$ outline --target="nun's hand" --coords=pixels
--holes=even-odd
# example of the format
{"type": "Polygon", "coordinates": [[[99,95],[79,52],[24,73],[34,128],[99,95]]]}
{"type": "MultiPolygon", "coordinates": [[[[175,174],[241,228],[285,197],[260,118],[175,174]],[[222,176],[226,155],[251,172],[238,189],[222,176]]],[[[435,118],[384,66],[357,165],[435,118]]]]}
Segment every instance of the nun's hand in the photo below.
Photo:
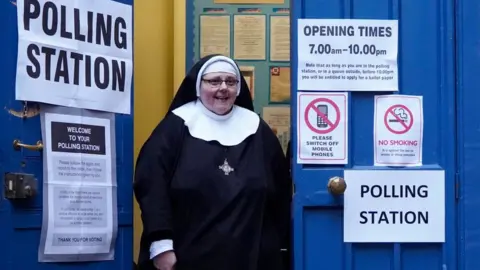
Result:
{"type": "Polygon", "coordinates": [[[175,265],[177,261],[174,251],[167,251],[160,254],[153,258],[153,263],[156,269],[161,270],[173,270],[175,269],[175,265]]]}

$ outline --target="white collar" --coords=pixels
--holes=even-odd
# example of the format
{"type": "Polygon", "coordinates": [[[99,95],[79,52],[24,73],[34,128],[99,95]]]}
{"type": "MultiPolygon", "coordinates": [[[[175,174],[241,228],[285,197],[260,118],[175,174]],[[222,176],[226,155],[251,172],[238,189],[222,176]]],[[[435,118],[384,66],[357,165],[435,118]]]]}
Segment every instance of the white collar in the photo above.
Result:
{"type": "Polygon", "coordinates": [[[229,113],[225,115],[218,115],[208,110],[199,100],[188,103],[174,110],[173,113],[183,119],[192,137],[208,141],[216,141],[225,146],[232,146],[240,144],[243,141],[249,136],[256,133],[258,129],[260,121],[259,117],[256,113],[241,107],[235,105],[229,113]]]}

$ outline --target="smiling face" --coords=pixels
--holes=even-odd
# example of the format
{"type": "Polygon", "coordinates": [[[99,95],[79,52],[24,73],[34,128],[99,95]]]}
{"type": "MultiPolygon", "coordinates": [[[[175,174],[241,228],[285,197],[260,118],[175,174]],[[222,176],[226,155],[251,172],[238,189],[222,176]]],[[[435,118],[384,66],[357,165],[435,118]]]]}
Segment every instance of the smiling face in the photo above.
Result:
{"type": "Polygon", "coordinates": [[[212,72],[204,75],[201,82],[200,87],[200,99],[206,108],[215,113],[219,115],[223,115],[228,113],[232,108],[234,104],[235,100],[237,96],[237,89],[238,81],[235,75],[230,73],[222,72],[212,72]]]}

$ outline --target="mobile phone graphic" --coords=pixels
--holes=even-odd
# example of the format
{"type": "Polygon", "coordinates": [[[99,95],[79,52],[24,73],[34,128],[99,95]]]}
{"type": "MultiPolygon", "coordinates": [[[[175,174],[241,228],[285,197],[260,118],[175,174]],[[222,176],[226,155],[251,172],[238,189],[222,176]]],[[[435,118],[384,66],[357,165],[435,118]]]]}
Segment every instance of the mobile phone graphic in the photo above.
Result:
{"type": "MultiPolygon", "coordinates": [[[[324,118],[319,115],[317,115],[317,127],[321,128],[325,128],[328,127],[328,123],[326,122],[324,118]]],[[[328,106],[326,105],[317,105],[317,109],[323,114],[324,114],[327,119],[328,119],[328,106]]]]}

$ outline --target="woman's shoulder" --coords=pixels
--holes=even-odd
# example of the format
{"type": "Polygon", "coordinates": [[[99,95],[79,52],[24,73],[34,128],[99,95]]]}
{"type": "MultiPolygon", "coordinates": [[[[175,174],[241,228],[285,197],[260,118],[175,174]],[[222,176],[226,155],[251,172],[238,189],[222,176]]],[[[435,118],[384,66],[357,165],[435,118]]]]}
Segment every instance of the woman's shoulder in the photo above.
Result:
{"type": "Polygon", "coordinates": [[[179,137],[183,133],[184,123],[183,119],[172,113],[168,113],[157,125],[151,133],[148,140],[151,141],[155,141],[159,140],[166,141],[172,141],[179,137]]]}
{"type": "Polygon", "coordinates": [[[273,130],[270,126],[263,118],[259,117],[259,130],[263,135],[271,138],[272,137],[276,137],[276,136],[273,130]]]}
{"type": "Polygon", "coordinates": [[[155,129],[157,132],[157,130],[162,132],[173,131],[180,128],[180,127],[184,125],[184,121],[183,119],[172,112],[170,112],[161,120],[160,121],[155,129]]]}

